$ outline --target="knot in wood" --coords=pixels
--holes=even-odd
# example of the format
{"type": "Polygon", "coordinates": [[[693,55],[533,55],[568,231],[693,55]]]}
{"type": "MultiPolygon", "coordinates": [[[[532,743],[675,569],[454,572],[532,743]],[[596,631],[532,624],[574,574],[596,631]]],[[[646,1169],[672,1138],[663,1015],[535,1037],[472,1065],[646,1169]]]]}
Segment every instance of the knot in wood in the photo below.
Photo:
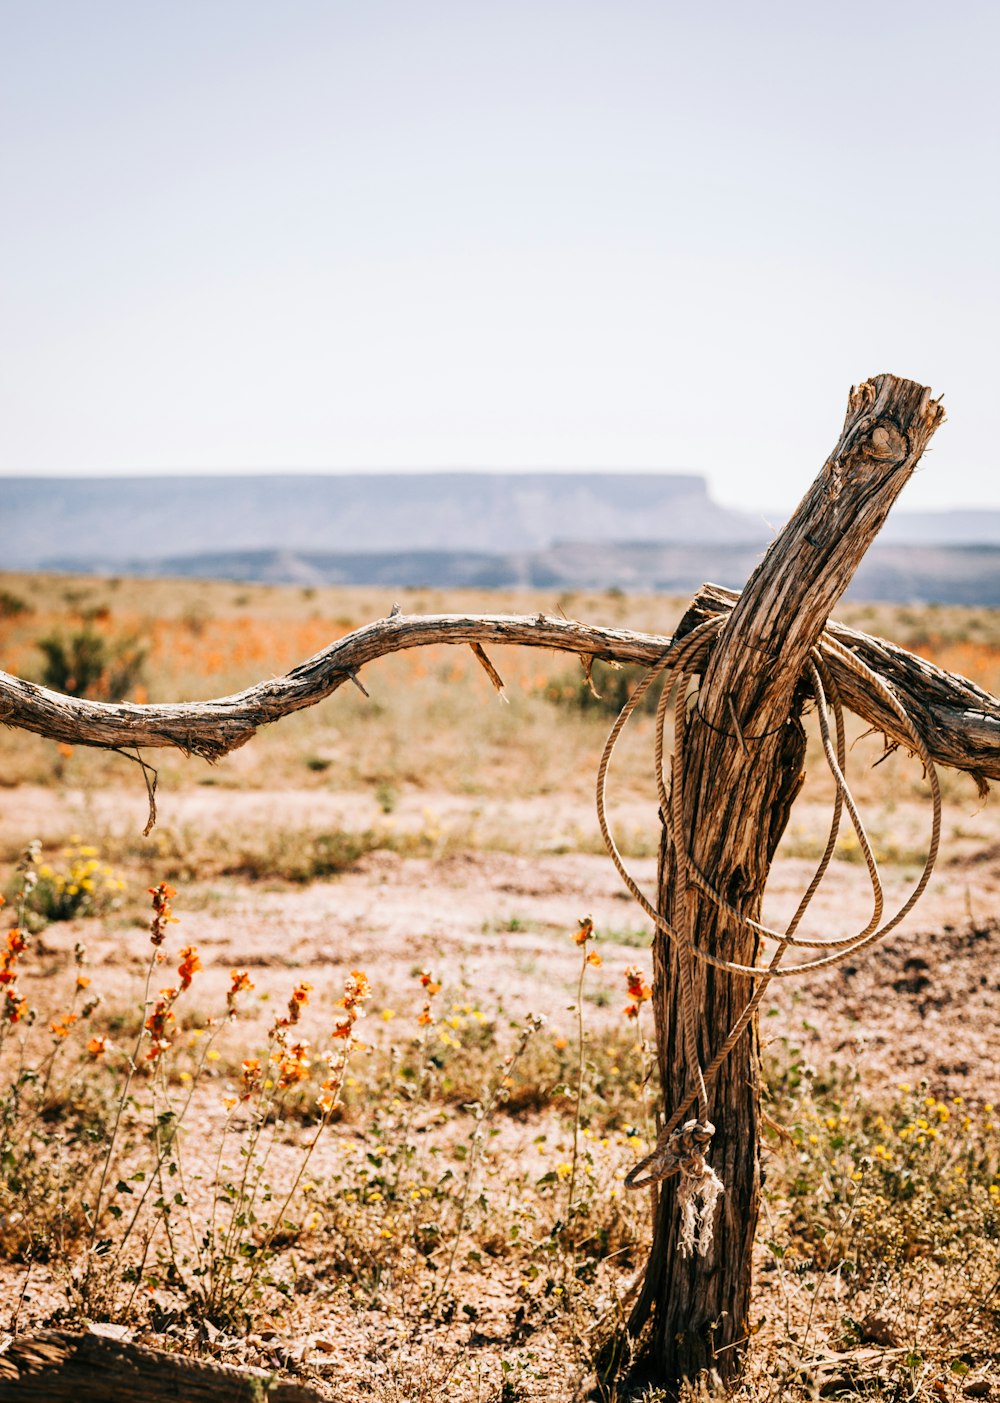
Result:
{"type": "Polygon", "coordinates": [[[907,457],[909,446],[906,436],[893,424],[883,421],[872,432],[868,441],[867,456],[878,463],[901,462],[907,457]]]}

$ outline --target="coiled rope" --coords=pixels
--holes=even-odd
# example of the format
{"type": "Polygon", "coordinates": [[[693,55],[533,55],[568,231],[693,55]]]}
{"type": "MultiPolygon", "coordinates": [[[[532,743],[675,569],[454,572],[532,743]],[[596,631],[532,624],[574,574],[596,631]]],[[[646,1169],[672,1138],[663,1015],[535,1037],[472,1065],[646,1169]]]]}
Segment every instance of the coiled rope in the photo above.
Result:
{"type": "MultiPolygon", "coordinates": [[[[619,714],[606,743],[597,774],[596,797],[598,818],[605,845],[628,890],[661,932],[676,945],[679,966],[683,1045],[689,1085],[683,1100],[660,1131],[654,1149],[631,1169],[624,1184],[634,1190],[680,1174],[681,1251],[707,1253],[712,1241],[712,1218],[722,1185],[704,1158],[716,1129],[708,1119],[708,1088],[753,1017],[772,979],[795,977],[837,964],[884,937],[906,917],[927,887],[938,855],[941,821],[941,797],[936,771],[928,749],[898,696],[887,682],[825,631],[811,653],[806,667],[818,714],[824,755],[835,784],[835,799],[825,851],[786,929],[777,931],[743,914],[723,898],[693,861],[684,827],[685,731],[693,719],[712,726],[696,706],[688,717],[689,688],[725,622],[723,617],[707,619],[669,647],[661,660],[647,672],[619,714]],[[926,859],[914,889],[893,915],[884,920],[884,891],[873,849],[845,776],[846,749],[843,706],[827,663],[830,658],[853,671],[894,713],[907,746],[922,760],[932,796],[932,821],[926,859]],[[672,923],[653,904],[630,875],[609,828],[606,812],[607,771],[621,732],[646,692],[662,676],[664,681],[657,708],[655,726],[655,773],[658,796],[673,853],[675,898],[672,923]],[[800,936],[799,926],[832,860],[845,808],[865,861],[872,890],[872,914],[862,930],[843,937],[800,936]],[[758,981],[752,996],[708,1066],[702,1069],[698,1048],[693,979],[694,960],[758,981]],[[765,965],[747,965],[713,954],[696,944],[691,889],[696,890],[740,928],[778,943],[765,965]],[[668,794],[664,778],[664,739],[670,694],[674,695],[674,739],[668,794]],[[780,963],[790,947],[827,952],[790,966],[780,963]]],[[[765,738],[744,735],[734,714],[735,739],[749,755],[748,743],[765,738]]]]}

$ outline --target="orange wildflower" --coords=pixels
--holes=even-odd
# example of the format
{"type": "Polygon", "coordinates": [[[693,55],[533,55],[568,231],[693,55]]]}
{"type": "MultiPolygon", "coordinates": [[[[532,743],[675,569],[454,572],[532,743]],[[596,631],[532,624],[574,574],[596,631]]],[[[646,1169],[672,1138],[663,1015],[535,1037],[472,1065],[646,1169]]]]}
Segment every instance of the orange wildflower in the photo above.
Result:
{"type": "Polygon", "coordinates": [[[165,938],[167,925],[178,921],[172,914],[171,901],[176,895],[176,890],[164,882],[147,890],[153,899],[152,904],[154,914],[150,926],[150,939],[153,946],[160,946],[165,938]]]}
{"type": "Polygon", "coordinates": [[[92,1058],[96,1059],[104,1055],[108,1051],[112,1049],[106,1037],[100,1036],[94,1036],[86,1043],[86,1051],[92,1058]]]}
{"type": "Polygon", "coordinates": [[[80,974],[78,974],[76,981],[76,988],[79,990],[83,990],[89,987],[92,981],[91,981],[90,977],[80,974]]]}
{"type": "Polygon", "coordinates": [[[8,988],[5,992],[6,998],[2,1013],[7,1022],[16,1023],[22,1020],[29,1011],[29,1004],[27,998],[19,995],[16,989],[8,988]]]}
{"type": "Polygon", "coordinates": [[[241,1063],[241,1079],[243,1087],[242,1099],[247,1100],[261,1084],[261,1067],[260,1060],[256,1058],[248,1058],[241,1063]]]}
{"type": "Polygon", "coordinates": [[[230,974],[231,980],[231,986],[227,994],[227,1006],[231,1014],[235,1012],[237,997],[242,993],[252,991],[255,987],[246,970],[233,969],[230,974]]]}
{"type": "Polygon", "coordinates": [[[17,976],[16,966],[18,958],[27,948],[27,938],[25,932],[16,927],[7,932],[6,949],[0,951],[0,985],[15,983],[17,976]]]}
{"type": "Polygon", "coordinates": [[[306,1080],[309,1075],[310,1063],[308,1042],[299,1042],[291,1045],[286,1051],[281,1060],[278,1084],[279,1089],[285,1089],[296,1083],[306,1080]]]}
{"type": "Polygon", "coordinates": [[[420,971],[420,982],[426,992],[427,997],[421,1013],[418,1017],[417,1021],[420,1026],[429,1026],[435,1022],[432,1012],[432,1002],[434,998],[441,990],[441,983],[435,979],[427,969],[420,971]]]}
{"type": "Polygon", "coordinates": [[[182,948],[180,952],[180,960],[178,966],[178,972],[181,990],[185,990],[190,987],[194,974],[203,968],[195,946],[190,945],[182,948]]]}
{"type": "Polygon", "coordinates": [[[74,1013],[67,1013],[62,1019],[58,1019],[50,1025],[50,1030],[54,1036],[60,1039],[65,1039],[68,1035],[71,1027],[78,1019],[78,1015],[74,1013]]]}
{"type": "Polygon", "coordinates": [[[601,955],[596,951],[592,950],[587,954],[586,959],[587,963],[595,967],[600,967],[603,963],[601,955]]]}
{"type": "Polygon", "coordinates": [[[303,981],[293,991],[288,1004],[288,1019],[283,1021],[286,1025],[298,1023],[302,1009],[308,1002],[309,993],[313,987],[311,983],[303,981]]]}
{"type": "Polygon", "coordinates": [[[168,1035],[175,1021],[171,1006],[177,995],[177,990],[171,987],[162,990],[143,1026],[150,1034],[150,1048],[146,1055],[146,1060],[155,1061],[173,1045],[168,1035]]]}
{"type": "Polygon", "coordinates": [[[345,981],[345,991],[344,996],[336,1005],[349,1010],[358,1007],[371,996],[371,985],[365,973],[359,970],[353,970],[345,981]]]}
{"type": "Polygon", "coordinates": [[[640,1003],[651,998],[652,992],[649,986],[645,984],[641,969],[636,966],[626,967],[625,974],[628,995],[633,1001],[640,1003]]]}
{"type": "Polygon", "coordinates": [[[345,1010],[346,1017],[338,1021],[331,1035],[335,1039],[350,1039],[353,1035],[354,1025],[359,1018],[364,1016],[365,1011],[362,1005],[371,995],[371,985],[365,973],[359,970],[353,970],[345,980],[344,995],[336,1004],[345,1010]]]}
{"type": "Polygon", "coordinates": [[[575,943],[581,946],[586,944],[594,935],[594,923],[592,918],[588,916],[579,920],[578,925],[579,927],[574,936],[575,943]]]}

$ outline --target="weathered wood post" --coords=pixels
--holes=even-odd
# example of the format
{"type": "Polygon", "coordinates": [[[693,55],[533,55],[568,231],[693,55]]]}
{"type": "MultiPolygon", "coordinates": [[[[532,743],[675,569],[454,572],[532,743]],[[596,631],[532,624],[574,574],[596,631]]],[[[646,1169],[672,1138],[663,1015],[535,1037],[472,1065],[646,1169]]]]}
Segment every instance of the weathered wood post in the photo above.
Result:
{"type": "MultiPolygon", "coordinates": [[[[685,736],[684,824],[692,861],[739,913],[758,919],[770,864],[803,778],[804,734],[800,721],[803,668],[833,606],[843,592],[944,413],[924,386],[883,374],[852,391],[841,439],[792,518],[777,537],[738,600],[705,664],[696,707],[688,712],[685,736]]],[[[711,1369],[730,1382],[741,1369],[750,1327],[751,1258],[759,1207],[760,1050],[755,1018],[708,1089],[708,1114],[716,1129],[709,1159],[726,1186],[709,1254],[683,1255],[680,1243],[676,1177],[662,1183],[646,1277],[629,1325],[634,1334],[654,1315],[648,1364],[657,1383],[671,1384],[711,1369]]],[[[674,943],[658,932],[654,947],[654,1003],[665,1114],[669,1117],[689,1087],[680,1003],[681,969],[674,943]]],[[[693,982],[701,1065],[710,1063],[752,995],[751,980],[694,961],[693,982]]],[[[689,886],[696,942],[712,955],[754,965],[758,940],[689,886]]],[[[671,923],[679,918],[675,855],[665,830],[661,845],[659,911],[671,923]]],[[[677,637],[691,629],[693,617],[685,616],[677,637]]]]}

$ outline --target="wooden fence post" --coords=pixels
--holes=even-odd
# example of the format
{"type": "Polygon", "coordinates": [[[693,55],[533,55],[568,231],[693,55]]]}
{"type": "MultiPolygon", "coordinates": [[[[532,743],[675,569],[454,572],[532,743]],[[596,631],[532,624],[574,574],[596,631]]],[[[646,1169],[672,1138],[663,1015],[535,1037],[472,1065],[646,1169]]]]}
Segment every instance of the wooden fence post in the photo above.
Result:
{"type": "MultiPolygon", "coordinates": [[[[852,390],[843,434],[815,482],[743,591],[704,665],[698,697],[686,720],[683,809],[690,859],[739,913],[757,919],[772,857],[801,784],[805,739],[799,717],[803,696],[802,674],[810,651],[944,413],[927,388],[884,374],[852,390]]],[[[677,1177],[662,1183],[646,1275],[629,1324],[636,1335],[653,1315],[652,1338],[640,1366],[659,1384],[672,1385],[710,1370],[730,1382],[740,1373],[750,1329],[751,1259],[759,1206],[759,1043],[755,1018],[708,1089],[708,1114],[716,1129],[708,1160],[726,1185],[709,1253],[685,1255],[680,1242],[677,1177]]],[[[681,970],[675,943],[658,933],[654,947],[654,1004],[665,1115],[681,1103],[690,1085],[681,1014],[681,970]]],[[[752,966],[757,961],[757,938],[719,912],[695,887],[679,892],[675,854],[665,830],[661,846],[659,911],[669,922],[677,922],[682,898],[693,904],[693,938],[708,953],[752,966]]],[[[751,996],[752,980],[694,961],[693,982],[701,1066],[709,1064],[751,996]]],[[[682,621],[678,637],[693,627],[694,614],[682,621]]]]}

